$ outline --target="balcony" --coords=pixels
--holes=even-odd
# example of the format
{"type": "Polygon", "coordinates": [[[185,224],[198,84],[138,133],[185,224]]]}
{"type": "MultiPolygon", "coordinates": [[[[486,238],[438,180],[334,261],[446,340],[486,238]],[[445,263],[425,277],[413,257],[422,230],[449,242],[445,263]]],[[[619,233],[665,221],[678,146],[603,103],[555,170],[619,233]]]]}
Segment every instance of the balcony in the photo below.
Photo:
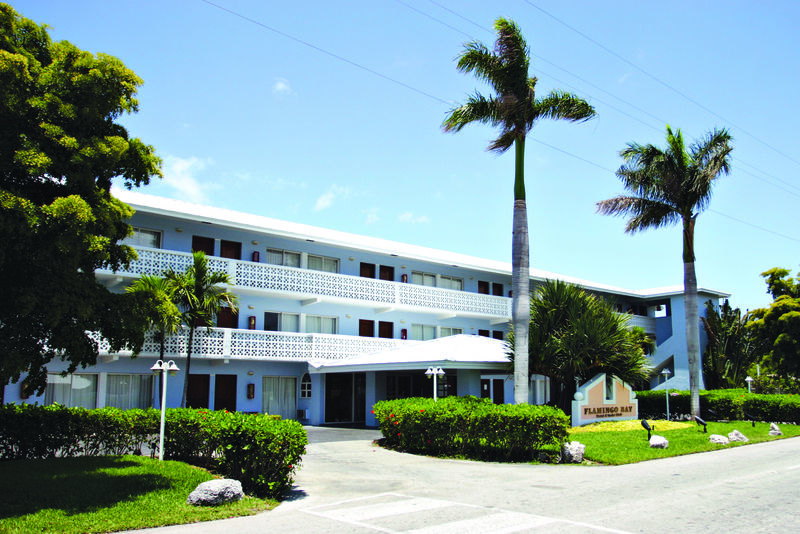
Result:
{"type": "MultiPolygon", "coordinates": [[[[254,292],[284,298],[294,298],[311,302],[321,301],[373,307],[380,311],[399,310],[437,313],[443,316],[459,316],[489,319],[494,322],[508,321],[511,316],[511,299],[503,297],[338,274],[319,271],[214,257],[209,257],[210,270],[227,272],[235,287],[244,292],[254,292]]],[[[165,250],[136,247],[139,258],[132,262],[128,268],[114,273],[108,270],[97,270],[100,278],[127,277],[137,277],[143,274],[160,275],[169,268],[182,273],[192,262],[192,254],[165,250]]]]}
{"type": "MultiPolygon", "coordinates": [[[[223,360],[227,359],[269,361],[293,361],[304,362],[318,360],[337,360],[417,343],[417,341],[411,341],[341,335],[276,332],[219,328],[199,328],[195,331],[192,350],[193,359],[223,360]]],[[[168,337],[165,348],[165,358],[175,358],[186,357],[189,333],[185,327],[181,333],[168,337]]],[[[140,354],[142,356],[159,357],[159,345],[150,334],[140,354]]],[[[100,344],[100,355],[107,357],[116,355],[109,352],[109,344],[96,333],[93,337],[100,344]]],[[[131,352],[123,352],[124,356],[131,352]]]]}
{"type": "Polygon", "coordinates": [[[653,335],[656,334],[656,318],[652,317],[628,314],[628,323],[629,327],[640,327],[644,329],[645,333],[653,335]]]}

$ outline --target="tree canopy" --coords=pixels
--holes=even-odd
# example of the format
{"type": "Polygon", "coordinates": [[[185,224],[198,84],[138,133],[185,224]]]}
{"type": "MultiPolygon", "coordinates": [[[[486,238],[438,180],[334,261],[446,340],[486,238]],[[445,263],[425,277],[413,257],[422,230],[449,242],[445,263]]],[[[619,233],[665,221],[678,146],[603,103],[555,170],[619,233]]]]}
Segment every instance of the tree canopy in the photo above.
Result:
{"type": "Polygon", "coordinates": [[[763,356],[762,343],[753,335],[753,331],[747,326],[752,317],[747,313],[743,314],[739,308],[733,308],[727,299],[718,307],[711,301],[705,302],[706,314],[701,319],[708,341],[703,356],[703,370],[705,386],[707,390],[734,387],[745,387],[748,368],[763,356]]]}
{"type": "Polygon", "coordinates": [[[131,136],[116,119],[139,109],[135,94],[142,81],[116,57],[83,51],[66,41],[52,42],[46,27],[23,17],[7,4],[0,4],[0,203],[0,278],[0,299],[5,304],[0,311],[0,386],[19,379],[21,373],[28,372],[27,384],[40,392],[46,384],[46,364],[56,357],[68,361],[70,371],[96,362],[99,346],[89,332],[100,332],[115,349],[142,347],[145,320],[138,320],[136,297],[113,293],[96,280],[93,272],[100,267],[118,268],[136,256],[131,248],[117,243],[131,232],[126,220],[134,211],[110,195],[111,179],[118,178],[128,188],[147,184],[152,177],[160,175],[160,161],[152,147],[131,136]]]}
{"type": "Polygon", "coordinates": [[[765,363],[783,376],[800,377],[800,273],[796,279],[792,278],[789,269],[773,268],[761,274],[767,285],[767,292],[773,295],[774,301],[769,307],[757,309],[750,312],[753,319],[749,326],[756,338],[763,343],[766,354],[765,363]]]}

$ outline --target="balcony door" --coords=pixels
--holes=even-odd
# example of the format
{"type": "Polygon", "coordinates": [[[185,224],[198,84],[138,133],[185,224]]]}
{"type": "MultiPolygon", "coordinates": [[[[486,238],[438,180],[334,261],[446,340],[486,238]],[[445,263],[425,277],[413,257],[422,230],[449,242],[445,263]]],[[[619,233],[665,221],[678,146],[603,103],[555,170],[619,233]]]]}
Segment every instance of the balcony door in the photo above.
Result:
{"type": "Polygon", "coordinates": [[[232,328],[234,329],[239,328],[238,323],[238,313],[233,313],[231,308],[225,307],[221,307],[217,315],[217,326],[221,328],[232,328]]]}
{"type": "Polygon", "coordinates": [[[230,412],[236,411],[237,402],[236,401],[237,375],[219,374],[215,376],[214,410],[226,410],[230,412]]]}
{"type": "Polygon", "coordinates": [[[202,251],[208,256],[214,256],[215,243],[213,238],[201,236],[193,235],[192,238],[192,252],[202,251]]]}
{"type": "Polygon", "coordinates": [[[220,244],[220,256],[224,258],[228,258],[237,260],[241,260],[242,244],[241,242],[238,242],[222,240],[220,244]]]}
{"type": "Polygon", "coordinates": [[[376,264],[370,263],[360,262],[360,277],[373,278],[373,280],[376,276],[376,264]]]}
{"type": "Polygon", "coordinates": [[[366,418],[366,373],[330,373],[325,375],[325,423],[364,423],[366,418]]]}
{"type": "Polygon", "coordinates": [[[373,320],[369,320],[359,319],[359,336],[364,337],[375,337],[375,323],[373,320]]]}
{"type": "Polygon", "coordinates": [[[209,408],[210,375],[206,374],[190,374],[188,388],[186,404],[186,408],[209,408]]]}

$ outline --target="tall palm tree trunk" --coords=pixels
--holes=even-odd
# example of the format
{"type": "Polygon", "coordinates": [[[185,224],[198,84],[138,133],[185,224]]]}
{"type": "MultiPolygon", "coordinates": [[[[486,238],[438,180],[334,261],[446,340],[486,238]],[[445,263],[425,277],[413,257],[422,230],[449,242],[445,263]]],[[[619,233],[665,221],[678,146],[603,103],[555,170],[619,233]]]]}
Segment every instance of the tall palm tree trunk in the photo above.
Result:
{"type": "Polygon", "coordinates": [[[193,325],[190,329],[187,350],[187,356],[185,372],[183,392],[182,395],[181,407],[184,408],[186,407],[188,392],[191,361],[191,357],[195,328],[193,325]]]}
{"type": "Polygon", "coordinates": [[[684,301],[686,326],[687,354],[689,373],[690,399],[690,408],[693,416],[700,416],[699,386],[700,382],[699,347],[699,320],[697,290],[697,283],[695,267],[695,258],[693,250],[694,228],[696,216],[684,218],[684,228],[683,233],[684,243],[683,248],[684,270],[684,301]]]}
{"type": "Polygon", "coordinates": [[[529,239],[524,180],[524,137],[515,140],[515,184],[514,193],[515,197],[513,215],[512,262],[512,319],[514,335],[514,404],[523,404],[528,402],[529,376],[529,346],[528,337],[530,317],[529,251],[529,239]]]}

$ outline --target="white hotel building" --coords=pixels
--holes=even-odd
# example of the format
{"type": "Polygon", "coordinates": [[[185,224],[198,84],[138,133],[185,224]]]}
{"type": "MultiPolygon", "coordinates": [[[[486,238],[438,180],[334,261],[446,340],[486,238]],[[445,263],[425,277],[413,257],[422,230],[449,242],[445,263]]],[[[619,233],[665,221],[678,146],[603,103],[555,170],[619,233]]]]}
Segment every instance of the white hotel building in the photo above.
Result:
{"type": "MultiPolygon", "coordinates": [[[[473,395],[492,398],[496,402],[513,402],[513,383],[503,341],[511,318],[511,268],[505,263],[130,192],[119,192],[119,197],[137,210],[131,220],[138,259],[123,271],[99,270],[96,277],[115,291],[121,291],[142,273],[161,275],[168,267],[181,272],[191,263],[191,250],[205,250],[212,269],[227,272],[239,297],[239,314],[221,313],[214,328],[196,330],[189,384],[189,404],[195,407],[274,413],[309,424],[376,424],[370,410],[376,400],[432,395],[432,382],[423,374],[428,367],[441,367],[446,373],[438,382],[439,395],[473,395]]],[[[98,364],[62,378],[63,362],[51,361],[47,393],[22,399],[20,383],[5,386],[5,402],[50,402],[89,407],[159,407],[156,382],[149,370],[158,356],[158,344],[150,342],[136,359],[102,349],[98,364]]],[[[550,277],[577,284],[614,302],[618,309],[631,315],[629,324],[643,327],[656,341],[654,387],[663,368],[671,370],[670,387],[688,389],[688,379],[682,287],[637,291],[531,270],[531,289],[550,277]]],[[[184,332],[168,339],[166,356],[184,370],[188,334],[184,332]]],[[[544,376],[531,378],[530,403],[545,403],[549,398],[549,382],[544,376]]],[[[184,375],[183,370],[169,381],[167,406],[179,406],[184,375]]],[[[698,297],[701,311],[706,300],[717,302],[728,294],[701,288],[698,297]]]]}

